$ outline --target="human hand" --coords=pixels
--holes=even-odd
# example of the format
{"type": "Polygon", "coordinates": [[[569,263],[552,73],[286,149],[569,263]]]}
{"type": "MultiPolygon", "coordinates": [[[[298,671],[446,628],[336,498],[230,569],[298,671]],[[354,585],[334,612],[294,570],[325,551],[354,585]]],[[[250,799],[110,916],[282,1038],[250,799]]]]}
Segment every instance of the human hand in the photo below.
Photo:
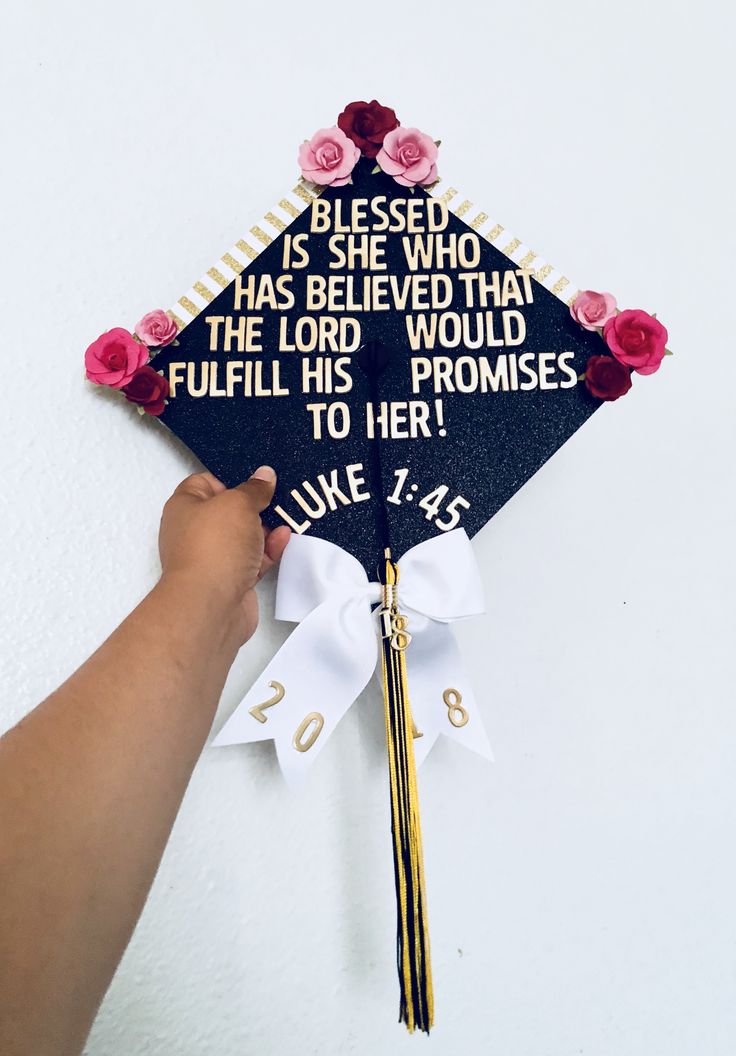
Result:
{"type": "Polygon", "coordinates": [[[209,472],[189,476],[177,488],[164,507],[159,536],[159,547],[164,580],[182,582],[192,589],[193,596],[222,607],[228,624],[232,621],[241,645],[255,630],[258,619],[258,605],[254,584],[280,559],[291,533],[285,525],[270,531],[261,523],[260,514],[271,503],[276,483],[276,473],[265,465],[256,470],[249,480],[230,490],[209,472]]]}

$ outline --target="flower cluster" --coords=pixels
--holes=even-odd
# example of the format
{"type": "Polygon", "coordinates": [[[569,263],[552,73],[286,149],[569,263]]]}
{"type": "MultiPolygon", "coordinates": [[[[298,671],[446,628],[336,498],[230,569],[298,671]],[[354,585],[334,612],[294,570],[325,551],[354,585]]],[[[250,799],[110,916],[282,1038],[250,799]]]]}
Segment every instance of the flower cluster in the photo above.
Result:
{"type": "Polygon", "coordinates": [[[177,326],[162,309],[157,309],[146,314],[136,325],[132,334],[124,328],[116,327],[102,334],[87,349],[85,355],[86,376],[93,383],[120,390],[128,401],[137,405],[139,412],[158,416],[162,414],[169,394],[169,382],[150,365],[149,361],[158,349],[175,342],[177,335],[177,326]]]}
{"type": "Polygon", "coordinates": [[[393,177],[400,184],[410,188],[432,184],[437,178],[437,160],[439,143],[418,129],[401,127],[394,110],[373,100],[351,102],[339,116],[335,126],[319,130],[299,147],[298,160],[304,178],[318,185],[338,187],[352,182],[352,172],[361,156],[377,161],[374,171],[382,171],[393,177]]]}
{"type": "Polygon", "coordinates": [[[615,297],[609,292],[581,291],[571,306],[571,315],[585,330],[598,332],[602,336],[611,355],[594,355],[589,358],[583,378],[590,393],[598,399],[612,401],[627,393],[631,387],[631,371],[647,376],[658,370],[665,355],[670,354],[666,347],[668,332],[655,316],[639,309],[618,310],[615,297]]]}

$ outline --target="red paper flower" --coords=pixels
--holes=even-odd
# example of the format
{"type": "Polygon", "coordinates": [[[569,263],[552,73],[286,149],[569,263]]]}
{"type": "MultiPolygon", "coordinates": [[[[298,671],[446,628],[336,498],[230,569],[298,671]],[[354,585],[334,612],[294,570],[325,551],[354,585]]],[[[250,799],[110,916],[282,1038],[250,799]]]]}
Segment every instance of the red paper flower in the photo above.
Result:
{"type": "Polygon", "coordinates": [[[160,374],[150,366],[144,365],[138,369],[130,382],[122,390],[127,400],[138,405],[144,412],[156,416],[162,415],[165,405],[165,401],[169,394],[169,384],[166,378],[160,374]]]}
{"type": "Polygon", "coordinates": [[[614,401],[627,393],[632,386],[630,371],[625,365],[608,355],[593,355],[588,360],[585,373],[585,383],[588,390],[594,397],[606,401],[614,401]]]}
{"type": "Polygon", "coordinates": [[[393,109],[381,105],[375,99],[370,102],[358,101],[348,104],[337,120],[338,127],[348,136],[367,158],[375,158],[388,132],[398,127],[399,122],[393,109]]]}
{"type": "Polygon", "coordinates": [[[133,338],[127,330],[118,327],[105,332],[88,347],[85,354],[86,375],[89,380],[97,384],[118,388],[122,388],[130,382],[136,371],[148,361],[149,357],[148,349],[133,338]]]}
{"type": "Polygon", "coordinates": [[[641,310],[635,309],[627,309],[610,319],[604,326],[603,336],[613,356],[621,363],[632,368],[639,374],[648,375],[657,371],[666,352],[667,330],[656,318],[641,310]]]}

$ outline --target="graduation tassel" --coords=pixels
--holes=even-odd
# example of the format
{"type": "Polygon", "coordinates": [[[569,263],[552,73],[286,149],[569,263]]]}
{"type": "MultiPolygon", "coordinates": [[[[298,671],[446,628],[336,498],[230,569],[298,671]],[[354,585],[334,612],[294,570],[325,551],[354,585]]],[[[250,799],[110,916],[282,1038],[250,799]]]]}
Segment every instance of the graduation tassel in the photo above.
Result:
{"type": "MultiPolygon", "coordinates": [[[[406,618],[400,613],[398,603],[399,567],[390,559],[388,510],[384,501],[377,504],[378,534],[385,549],[383,560],[379,563],[378,576],[382,586],[382,598],[379,616],[383,689],[390,783],[394,867],[397,905],[397,964],[400,986],[400,1019],[412,1033],[417,1028],[428,1033],[433,1024],[434,1010],[419,807],[413,744],[415,729],[411,714],[404,653],[411,641],[406,618]]],[[[359,350],[358,363],[368,380],[370,400],[375,412],[380,405],[379,377],[390,361],[389,351],[380,341],[369,341],[359,350]]],[[[384,495],[381,454],[381,434],[378,430],[369,447],[375,494],[384,495]]]]}
{"type": "Polygon", "coordinates": [[[434,1009],[419,806],[413,743],[414,729],[409,700],[404,652],[411,642],[406,619],[399,611],[398,602],[399,569],[387,548],[381,570],[382,603],[379,615],[381,640],[383,687],[390,780],[394,864],[397,901],[397,963],[401,993],[399,1017],[411,1033],[417,1028],[428,1033],[433,1023],[434,1009]]]}

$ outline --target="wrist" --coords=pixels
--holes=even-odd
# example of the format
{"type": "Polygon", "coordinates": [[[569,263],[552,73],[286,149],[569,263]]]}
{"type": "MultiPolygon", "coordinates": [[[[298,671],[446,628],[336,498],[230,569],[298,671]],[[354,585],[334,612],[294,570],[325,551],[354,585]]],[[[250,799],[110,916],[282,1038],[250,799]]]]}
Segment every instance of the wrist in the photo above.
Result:
{"type": "Polygon", "coordinates": [[[201,622],[208,634],[214,637],[215,645],[234,655],[240,647],[252,635],[252,629],[247,628],[242,596],[230,585],[217,583],[210,577],[201,575],[190,569],[177,569],[163,572],[155,590],[169,599],[195,623],[201,622]]]}

